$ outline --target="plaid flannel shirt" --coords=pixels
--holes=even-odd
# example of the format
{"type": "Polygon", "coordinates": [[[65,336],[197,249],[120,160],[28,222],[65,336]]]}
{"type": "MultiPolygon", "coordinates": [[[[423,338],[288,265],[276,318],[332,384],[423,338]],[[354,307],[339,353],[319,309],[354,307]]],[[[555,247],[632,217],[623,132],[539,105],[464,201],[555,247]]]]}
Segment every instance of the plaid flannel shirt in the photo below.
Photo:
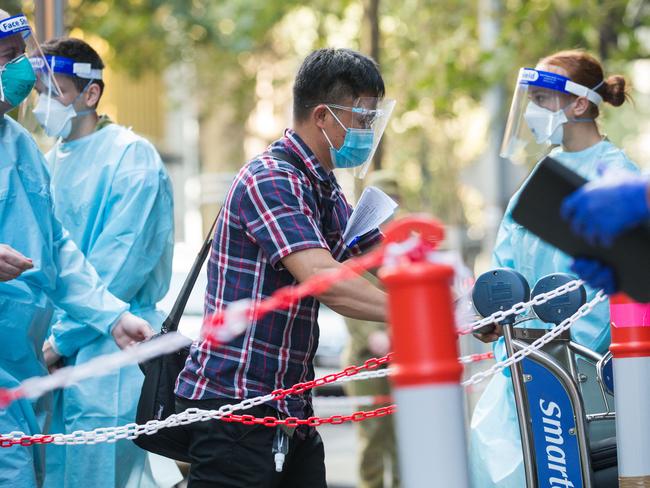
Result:
{"type": "MultiPolygon", "coordinates": [[[[342,235],[352,210],[333,174],[325,171],[311,151],[295,132],[287,129],[283,138],[272,144],[266,152],[247,163],[239,172],[230,189],[217,224],[208,265],[208,284],[205,297],[205,314],[225,309],[229,303],[246,297],[257,301],[268,297],[279,288],[297,283],[295,279],[282,265],[282,259],[295,252],[312,248],[328,249],[336,260],[341,261],[363,252],[381,239],[381,233],[377,230],[365,235],[350,248],[346,247],[342,235]],[[269,153],[273,150],[295,153],[304,164],[303,171],[269,153]]],[[[225,345],[213,347],[204,341],[194,342],[184,369],[178,377],[176,395],[193,400],[215,398],[243,399],[267,394],[276,389],[289,387],[314,378],[313,359],[319,340],[318,313],[319,303],[314,297],[307,297],[287,310],[273,312],[254,322],[243,335],[225,345]]],[[[311,394],[307,393],[276,402],[273,406],[285,414],[302,418],[312,415],[311,394]]]]}

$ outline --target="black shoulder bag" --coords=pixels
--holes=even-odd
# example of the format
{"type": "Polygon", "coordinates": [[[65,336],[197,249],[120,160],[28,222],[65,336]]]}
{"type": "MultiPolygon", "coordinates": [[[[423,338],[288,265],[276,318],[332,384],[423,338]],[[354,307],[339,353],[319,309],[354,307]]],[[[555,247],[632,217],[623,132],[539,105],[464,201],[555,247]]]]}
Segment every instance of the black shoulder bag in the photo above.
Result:
{"type": "MultiPolygon", "coordinates": [[[[136,423],[143,424],[152,419],[162,420],[175,413],[175,396],[174,392],[176,380],[183,368],[189,353],[189,346],[177,351],[153,358],[139,365],[145,376],[136,413],[136,423]]],[[[161,429],[152,435],[142,435],[134,439],[134,443],[145,450],[180,461],[191,462],[188,455],[189,437],[183,425],[161,429]]],[[[211,228],[196,258],[170,313],[162,325],[160,335],[176,331],[190,295],[206,258],[210,251],[218,215],[211,228]]]]}
{"type": "MultiPolygon", "coordinates": [[[[136,423],[143,424],[150,420],[163,420],[175,413],[175,383],[184,366],[189,353],[189,347],[157,357],[139,364],[145,376],[136,413],[136,423]]],[[[147,451],[180,461],[191,463],[188,453],[189,447],[189,436],[183,425],[162,429],[151,435],[142,435],[134,439],[134,443],[147,451]]],[[[213,224],[199,253],[196,258],[170,313],[162,325],[160,334],[176,331],[188,300],[204,262],[210,251],[218,215],[213,224]]],[[[270,152],[274,157],[288,162],[309,177],[304,164],[295,154],[279,150],[270,152]]]]}

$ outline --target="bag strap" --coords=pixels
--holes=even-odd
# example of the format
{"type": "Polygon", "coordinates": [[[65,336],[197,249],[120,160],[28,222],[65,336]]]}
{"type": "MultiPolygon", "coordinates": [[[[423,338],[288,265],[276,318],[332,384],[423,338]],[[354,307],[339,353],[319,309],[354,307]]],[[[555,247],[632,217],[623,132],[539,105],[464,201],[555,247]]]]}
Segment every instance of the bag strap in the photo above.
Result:
{"type": "Polygon", "coordinates": [[[161,333],[173,332],[177,330],[182,316],[188,300],[194,287],[203,264],[210,251],[213,239],[214,232],[218,219],[221,214],[221,210],[215,219],[195,260],[184,282],[180,292],[169,314],[161,326],[161,333]]]}
{"type": "Polygon", "coordinates": [[[284,149],[276,148],[269,152],[274,158],[287,162],[302,172],[311,183],[313,191],[312,192],[317,203],[320,207],[320,196],[317,190],[317,185],[314,181],[303,160],[292,151],[288,151],[284,149]]]}
{"type": "Polygon", "coordinates": [[[275,148],[269,152],[275,158],[289,163],[307,175],[307,169],[305,164],[294,152],[279,148],[275,148]]]}

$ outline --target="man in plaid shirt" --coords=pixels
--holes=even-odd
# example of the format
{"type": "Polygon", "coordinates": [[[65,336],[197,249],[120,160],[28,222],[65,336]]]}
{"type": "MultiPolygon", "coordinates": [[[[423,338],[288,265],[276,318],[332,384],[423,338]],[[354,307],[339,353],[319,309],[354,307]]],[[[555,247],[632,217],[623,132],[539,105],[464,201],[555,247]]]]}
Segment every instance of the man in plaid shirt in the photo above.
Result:
{"type": "MultiPolygon", "coordinates": [[[[230,303],[242,299],[263,300],[282,287],[302,282],[321,272],[338,269],[349,256],[360,254],[381,240],[378,229],[360,237],[351,248],[344,243],[342,235],[352,210],[333,175],[334,167],[355,167],[369,162],[383,130],[372,132],[381,114],[377,107],[384,95],[384,84],[375,61],[347,49],[322,49],[308,56],[299,71],[294,84],[294,125],[264,153],[248,162],[240,171],[230,189],[217,224],[208,267],[208,284],[205,302],[205,314],[225,309],[230,303]]],[[[178,412],[191,407],[214,410],[225,404],[270,393],[314,378],[313,359],[319,341],[318,309],[321,302],[345,316],[369,321],[385,321],[386,295],[361,277],[339,283],[318,297],[307,297],[287,310],[273,312],[254,322],[243,335],[224,346],[212,347],[206,342],[195,342],[177,384],[178,412]]],[[[319,434],[311,427],[287,432],[261,426],[248,426],[217,421],[191,424],[191,466],[189,487],[325,487],[324,450],[319,434]],[[279,435],[288,435],[289,448],[282,472],[276,472],[272,448],[279,435]]],[[[309,392],[246,411],[257,416],[293,416],[305,419],[313,414],[309,392]]]]}

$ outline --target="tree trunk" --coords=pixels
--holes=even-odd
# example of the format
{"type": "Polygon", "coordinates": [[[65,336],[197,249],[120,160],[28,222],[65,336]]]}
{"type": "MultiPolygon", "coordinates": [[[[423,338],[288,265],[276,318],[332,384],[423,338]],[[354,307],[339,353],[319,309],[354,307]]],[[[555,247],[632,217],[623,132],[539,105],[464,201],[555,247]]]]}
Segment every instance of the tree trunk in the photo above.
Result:
{"type": "Polygon", "coordinates": [[[609,58],[611,49],[616,47],[618,42],[618,36],[617,32],[623,24],[623,18],[625,14],[625,6],[611,6],[603,15],[599,31],[599,53],[601,61],[604,61],[609,58]]]}
{"type": "MultiPolygon", "coordinates": [[[[364,5],[364,34],[362,38],[363,50],[369,54],[377,63],[380,63],[380,41],[381,43],[379,10],[380,6],[380,0],[365,0],[364,5]]],[[[379,170],[382,166],[383,152],[383,144],[380,144],[373,158],[374,168],[379,170]]]]}

